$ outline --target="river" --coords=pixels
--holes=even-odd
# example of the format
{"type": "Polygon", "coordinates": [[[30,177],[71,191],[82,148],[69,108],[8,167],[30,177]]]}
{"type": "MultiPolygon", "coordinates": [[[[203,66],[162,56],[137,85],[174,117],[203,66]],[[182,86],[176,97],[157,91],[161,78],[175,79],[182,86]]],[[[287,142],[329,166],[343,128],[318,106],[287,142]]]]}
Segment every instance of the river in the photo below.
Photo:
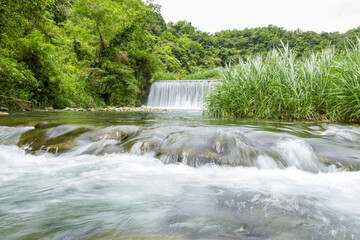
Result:
{"type": "Polygon", "coordinates": [[[110,239],[268,239],[276,240],[297,239],[360,239],[360,126],[326,123],[220,119],[203,116],[200,111],[178,111],[154,113],[117,112],[19,112],[0,117],[0,239],[89,239],[93,240],[110,239]]]}

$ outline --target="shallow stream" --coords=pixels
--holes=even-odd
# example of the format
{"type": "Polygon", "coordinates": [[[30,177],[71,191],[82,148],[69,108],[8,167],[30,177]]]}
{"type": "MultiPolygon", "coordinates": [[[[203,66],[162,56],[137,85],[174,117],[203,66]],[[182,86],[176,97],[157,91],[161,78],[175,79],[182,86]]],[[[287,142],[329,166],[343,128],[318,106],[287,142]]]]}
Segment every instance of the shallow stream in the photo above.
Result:
{"type": "Polygon", "coordinates": [[[13,113],[0,118],[0,239],[92,239],[259,239],[360,239],[360,126],[307,122],[290,122],[255,120],[228,120],[205,117],[198,111],[179,111],[155,113],[63,112],[40,112],[13,113]]]}

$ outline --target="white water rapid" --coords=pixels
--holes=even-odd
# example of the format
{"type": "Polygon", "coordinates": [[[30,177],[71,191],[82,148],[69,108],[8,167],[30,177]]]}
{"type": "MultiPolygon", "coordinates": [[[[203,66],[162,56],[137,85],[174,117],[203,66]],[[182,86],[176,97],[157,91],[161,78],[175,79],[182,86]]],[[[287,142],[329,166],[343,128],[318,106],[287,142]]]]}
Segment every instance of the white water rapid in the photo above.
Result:
{"type": "Polygon", "coordinates": [[[0,117],[0,240],[185,240],[360,240],[360,127],[356,125],[297,122],[219,119],[206,117],[199,111],[141,112],[19,112],[0,117]]]}
{"type": "Polygon", "coordinates": [[[201,109],[202,107],[204,98],[206,94],[216,82],[218,80],[168,80],[164,81],[157,81],[152,84],[150,92],[148,99],[148,107],[164,108],[171,109],[201,109]]]}

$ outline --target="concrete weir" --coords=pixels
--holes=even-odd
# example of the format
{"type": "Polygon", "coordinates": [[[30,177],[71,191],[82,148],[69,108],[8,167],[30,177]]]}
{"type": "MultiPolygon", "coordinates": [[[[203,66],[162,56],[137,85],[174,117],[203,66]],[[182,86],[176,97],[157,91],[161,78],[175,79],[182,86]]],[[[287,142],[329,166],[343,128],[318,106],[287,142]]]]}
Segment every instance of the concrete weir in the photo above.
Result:
{"type": "Polygon", "coordinates": [[[215,85],[218,80],[163,80],[159,81],[156,81],[152,84],[148,100],[147,106],[150,107],[162,108],[175,109],[202,109],[203,103],[204,98],[209,90],[215,85]]]}

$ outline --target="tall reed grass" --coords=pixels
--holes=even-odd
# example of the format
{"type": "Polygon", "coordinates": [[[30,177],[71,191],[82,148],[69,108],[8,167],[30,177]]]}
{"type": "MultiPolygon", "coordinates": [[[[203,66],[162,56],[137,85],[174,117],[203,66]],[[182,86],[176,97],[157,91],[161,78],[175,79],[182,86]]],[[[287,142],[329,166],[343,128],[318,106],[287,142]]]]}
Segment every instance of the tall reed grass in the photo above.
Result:
{"type": "Polygon", "coordinates": [[[294,120],[326,120],[342,122],[360,122],[360,39],[356,43],[352,43],[346,51],[340,54],[329,48],[304,59],[297,58],[293,51],[284,45],[282,49],[274,49],[266,55],[259,55],[251,57],[246,61],[241,62],[236,66],[228,67],[222,71],[223,78],[209,94],[206,99],[206,112],[214,116],[229,117],[241,117],[272,118],[294,120]]]}

